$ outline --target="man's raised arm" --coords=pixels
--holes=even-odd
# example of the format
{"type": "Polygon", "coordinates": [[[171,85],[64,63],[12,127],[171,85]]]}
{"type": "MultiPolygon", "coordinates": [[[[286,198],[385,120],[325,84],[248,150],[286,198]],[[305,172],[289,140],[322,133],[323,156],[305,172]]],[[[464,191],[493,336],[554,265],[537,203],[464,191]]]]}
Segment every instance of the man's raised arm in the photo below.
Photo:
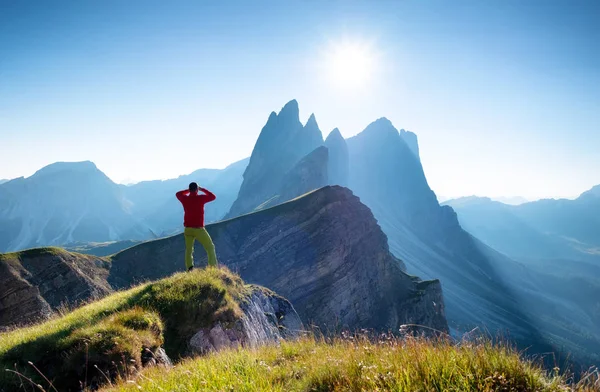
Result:
{"type": "Polygon", "coordinates": [[[215,200],[216,199],[216,195],[215,195],[207,189],[203,188],[200,187],[199,190],[201,190],[204,194],[205,192],[205,202],[210,202],[215,200]]]}
{"type": "Polygon", "coordinates": [[[186,190],[188,189],[177,192],[176,195],[177,199],[181,202],[183,202],[184,198],[189,194],[189,190],[186,190]]]}

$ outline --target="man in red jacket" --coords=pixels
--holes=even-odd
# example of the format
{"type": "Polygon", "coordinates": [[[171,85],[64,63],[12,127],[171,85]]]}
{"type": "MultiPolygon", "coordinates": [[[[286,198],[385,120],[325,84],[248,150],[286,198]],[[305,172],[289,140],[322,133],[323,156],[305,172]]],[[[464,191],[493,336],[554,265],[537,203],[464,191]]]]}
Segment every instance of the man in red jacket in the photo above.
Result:
{"type": "Polygon", "coordinates": [[[215,195],[206,189],[197,187],[199,186],[193,181],[187,190],[183,190],[176,193],[177,199],[182,203],[184,210],[184,234],[186,247],[185,258],[185,264],[188,272],[192,270],[194,266],[193,257],[194,246],[195,240],[198,240],[203,246],[208,256],[208,266],[213,267],[217,267],[217,259],[214,245],[210,236],[204,227],[204,205],[216,199],[215,195]],[[199,189],[204,194],[198,194],[199,189]]]}

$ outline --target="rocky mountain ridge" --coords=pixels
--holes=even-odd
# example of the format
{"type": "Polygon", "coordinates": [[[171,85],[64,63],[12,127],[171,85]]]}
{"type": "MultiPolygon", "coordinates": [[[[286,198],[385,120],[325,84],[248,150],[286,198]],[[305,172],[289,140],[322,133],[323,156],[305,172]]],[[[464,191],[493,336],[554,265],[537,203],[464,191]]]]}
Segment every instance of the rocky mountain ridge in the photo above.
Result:
{"type": "MultiPolygon", "coordinates": [[[[347,189],[340,187],[325,187],[295,200],[261,211],[207,226],[215,244],[220,263],[239,273],[246,282],[260,284],[281,294],[292,302],[304,322],[317,325],[327,330],[338,328],[374,328],[380,330],[396,330],[403,324],[418,324],[442,331],[447,330],[441,288],[438,281],[423,282],[402,272],[402,263],[389,252],[386,238],[368,209],[347,189]]],[[[93,274],[101,277],[109,290],[125,288],[139,281],[160,279],[182,269],[184,247],[182,235],[141,243],[107,259],[80,255],[93,265],[104,262],[93,274]]],[[[51,269],[45,281],[53,283],[66,279],[60,269],[51,269]]],[[[62,251],[60,255],[50,255],[53,262],[57,258],[68,265],[73,254],[62,251]]],[[[21,266],[29,264],[30,253],[22,252],[17,258],[21,266]]],[[[10,304],[18,307],[30,300],[30,296],[23,296],[10,304]]],[[[48,306],[38,306],[40,318],[48,310],[48,306]]],[[[0,261],[4,264],[9,264],[5,254],[0,261]]],[[[197,266],[206,262],[198,256],[197,266]]],[[[92,291],[89,287],[82,287],[81,292],[92,291]]],[[[38,285],[40,294],[36,296],[46,301],[38,285]]]]}
{"type": "Polygon", "coordinates": [[[600,194],[596,194],[599,185],[585,192],[576,200],[562,199],[547,199],[515,205],[510,205],[479,197],[466,197],[445,202],[457,211],[459,220],[465,228],[490,246],[512,257],[523,260],[567,258],[577,260],[588,260],[596,254],[600,246],[600,194]]]}
{"type": "MultiPolygon", "coordinates": [[[[291,300],[304,322],[332,330],[340,327],[355,328],[397,329],[401,324],[415,324],[426,325],[439,330],[446,330],[442,292],[438,281],[423,282],[402,272],[402,262],[390,254],[387,245],[387,239],[366,207],[347,189],[340,187],[325,187],[293,201],[255,213],[211,225],[209,231],[218,251],[219,261],[238,273],[247,281],[263,285],[291,300]]],[[[168,274],[180,268],[184,249],[182,237],[176,236],[143,244],[124,251],[114,256],[109,281],[113,287],[123,287],[135,279],[151,279],[168,274]],[[141,260],[154,260],[150,265],[141,260]]]]}

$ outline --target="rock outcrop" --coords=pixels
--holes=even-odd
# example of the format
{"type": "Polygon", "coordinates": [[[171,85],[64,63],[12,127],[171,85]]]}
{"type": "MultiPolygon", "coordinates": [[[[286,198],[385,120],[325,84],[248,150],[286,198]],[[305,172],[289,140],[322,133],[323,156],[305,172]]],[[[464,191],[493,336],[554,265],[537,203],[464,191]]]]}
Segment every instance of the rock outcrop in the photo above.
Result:
{"type": "MultiPolygon", "coordinates": [[[[406,275],[402,270],[403,264],[389,252],[386,238],[369,209],[345,187],[324,187],[305,196],[269,209],[212,225],[207,227],[216,245],[219,261],[240,274],[244,280],[270,288],[291,301],[305,323],[316,325],[329,332],[339,328],[373,328],[379,330],[396,330],[401,324],[417,324],[443,331],[447,329],[441,289],[438,280],[424,284],[417,278],[406,275]]],[[[125,287],[139,280],[160,278],[182,268],[184,248],[183,235],[137,245],[114,256],[109,281],[113,287],[125,287]]],[[[196,264],[205,263],[198,257],[203,253],[198,251],[196,264]]]]}
{"type": "Polygon", "coordinates": [[[55,248],[43,248],[8,254],[0,254],[0,327],[7,327],[30,323],[48,317],[56,310],[65,304],[68,308],[88,300],[102,297],[113,291],[107,282],[109,263],[103,259],[91,256],[71,253],[55,248]]]}
{"type": "Polygon", "coordinates": [[[206,354],[214,351],[241,346],[255,348],[262,345],[279,342],[284,339],[292,339],[300,336],[304,329],[302,322],[290,302],[274,293],[259,287],[254,287],[247,302],[241,305],[243,315],[240,320],[230,327],[217,323],[213,326],[199,330],[189,341],[188,350],[191,354],[206,354]]]}
{"type": "Polygon", "coordinates": [[[328,176],[330,185],[348,186],[349,166],[349,155],[347,145],[339,130],[336,127],[329,135],[325,141],[325,145],[329,150],[329,167],[328,176]]]}
{"type": "Polygon", "coordinates": [[[293,100],[285,105],[279,114],[272,113],[262,130],[255,146],[247,168],[243,175],[244,179],[237,198],[226,217],[233,217],[253,211],[262,204],[278,195],[287,173],[306,155],[324,143],[314,115],[312,115],[304,127],[299,120],[299,110],[297,101],[293,100]]]}
{"type": "Polygon", "coordinates": [[[12,368],[19,371],[19,375],[4,372],[0,373],[0,391],[20,391],[23,387],[22,380],[29,380],[33,384],[47,385],[52,379],[51,389],[63,391],[97,390],[126,374],[131,381],[137,376],[137,372],[148,366],[172,366],[171,358],[178,360],[185,357],[238,346],[253,348],[267,344],[278,344],[281,340],[298,337],[304,329],[299,317],[290,302],[264,287],[247,284],[226,268],[210,269],[177,274],[157,281],[145,283],[109,296],[89,306],[82,306],[66,315],[59,315],[43,324],[3,333],[0,348],[0,369],[12,368]]]}

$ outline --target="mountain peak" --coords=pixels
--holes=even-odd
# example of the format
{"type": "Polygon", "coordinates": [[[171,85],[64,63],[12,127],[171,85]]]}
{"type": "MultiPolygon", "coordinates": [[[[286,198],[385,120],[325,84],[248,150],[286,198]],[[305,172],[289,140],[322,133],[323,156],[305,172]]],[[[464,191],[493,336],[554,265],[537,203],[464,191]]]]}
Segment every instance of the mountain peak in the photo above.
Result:
{"type": "Polygon", "coordinates": [[[343,139],[343,137],[341,134],[341,133],[338,128],[334,128],[327,137],[326,140],[326,144],[331,141],[336,140],[343,139]]]}
{"type": "Polygon", "coordinates": [[[305,125],[305,127],[312,126],[316,126],[318,129],[318,125],[314,113],[312,113],[309,118],[305,125]]]}
{"type": "Polygon", "coordinates": [[[298,121],[299,123],[299,107],[298,102],[294,99],[284,105],[284,106],[281,110],[278,116],[280,118],[290,118],[298,121]]]}
{"type": "Polygon", "coordinates": [[[391,121],[385,117],[380,117],[382,118],[379,118],[370,124],[375,124],[379,126],[385,126],[394,127],[391,121]]]}
{"type": "Polygon", "coordinates": [[[57,162],[46,166],[36,172],[32,177],[40,177],[38,176],[53,174],[61,172],[87,172],[91,173],[94,172],[99,171],[95,164],[90,161],[81,161],[79,162],[57,162]]]}
{"type": "Polygon", "coordinates": [[[399,135],[398,131],[393,125],[389,119],[382,117],[369,124],[358,136],[367,137],[371,138],[374,137],[378,139],[381,138],[385,138],[386,140],[390,137],[398,137],[399,135]]]}
{"type": "Polygon", "coordinates": [[[392,130],[396,133],[398,133],[397,129],[394,126],[390,120],[385,117],[382,117],[378,119],[369,124],[365,130],[373,129],[377,129],[392,130]]]}

